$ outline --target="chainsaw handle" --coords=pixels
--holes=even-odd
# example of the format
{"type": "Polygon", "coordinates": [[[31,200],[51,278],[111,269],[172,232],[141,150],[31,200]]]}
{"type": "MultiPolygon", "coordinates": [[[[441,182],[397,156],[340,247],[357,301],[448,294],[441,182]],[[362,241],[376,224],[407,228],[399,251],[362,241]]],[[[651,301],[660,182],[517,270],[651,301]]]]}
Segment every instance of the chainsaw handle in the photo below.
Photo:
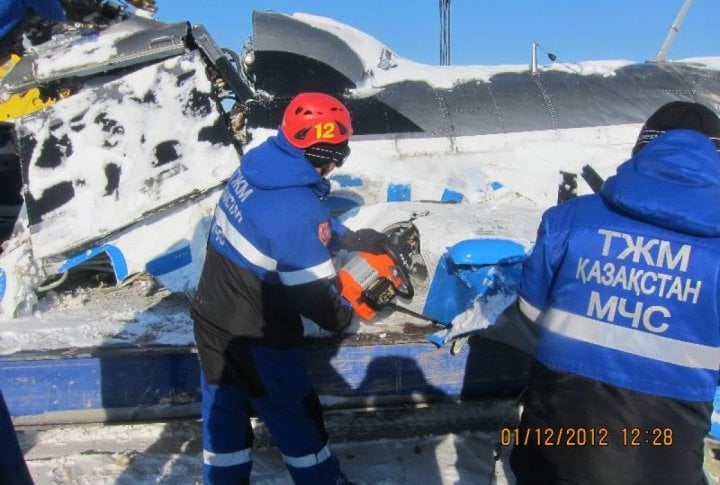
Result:
{"type": "Polygon", "coordinates": [[[404,291],[396,287],[396,291],[399,296],[409,299],[413,298],[414,294],[414,289],[407,270],[393,248],[389,241],[383,241],[380,246],[386,254],[392,259],[396,266],[404,283],[405,290],[404,291]]]}

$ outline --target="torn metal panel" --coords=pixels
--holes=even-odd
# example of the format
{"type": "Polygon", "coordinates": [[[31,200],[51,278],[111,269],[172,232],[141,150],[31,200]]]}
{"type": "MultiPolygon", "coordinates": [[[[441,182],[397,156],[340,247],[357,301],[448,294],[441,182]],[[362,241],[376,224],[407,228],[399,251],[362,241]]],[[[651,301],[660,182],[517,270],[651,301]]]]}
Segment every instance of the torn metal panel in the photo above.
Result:
{"type": "Polygon", "coordinates": [[[22,167],[26,182],[25,198],[35,258],[41,258],[75,251],[134,223],[166,207],[221,185],[238,165],[238,155],[212,93],[212,88],[199,52],[193,52],[143,68],[111,81],[88,88],[40,112],[18,120],[16,124],[22,167]]]}
{"type": "MultiPolygon", "coordinates": [[[[237,68],[240,66],[233,66],[228,57],[227,49],[222,49],[217,45],[204,26],[200,25],[196,25],[191,28],[191,33],[193,40],[200,50],[208,59],[211,64],[218,72],[233,93],[239,101],[245,101],[254,95],[249,82],[237,68]]],[[[238,65],[240,61],[236,59],[238,65]]]]}
{"type": "MultiPolygon", "coordinates": [[[[345,78],[347,83],[344,87],[355,87],[363,81],[367,74],[363,61],[352,46],[342,38],[332,34],[309,23],[290,16],[273,12],[263,12],[253,11],[253,43],[255,52],[260,53],[266,52],[287,53],[313,60],[330,67],[345,78]]],[[[266,84],[271,81],[264,76],[256,81],[259,89],[266,89],[266,84]]],[[[256,61],[260,69],[264,69],[262,57],[257,57],[256,61]]],[[[293,75],[287,72],[283,72],[283,77],[293,75]]],[[[316,75],[312,79],[320,77],[316,75]]]]}
{"type": "Polygon", "coordinates": [[[271,99],[257,99],[248,111],[248,126],[276,128],[283,108],[291,97],[303,90],[318,90],[342,97],[353,114],[353,126],[357,135],[372,135],[379,138],[398,137],[450,137],[616,125],[642,122],[662,104],[675,100],[696,101],[712,106],[717,105],[720,86],[720,72],[699,64],[675,62],[620,65],[611,72],[596,72],[582,66],[552,66],[531,74],[530,69],[509,69],[505,72],[481,66],[453,66],[451,73],[457,77],[456,82],[433,85],[434,78],[448,78],[448,68],[415,64],[399,58],[368,35],[358,40],[364,34],[304,15],[287,15],[271,12],[254,12],[254,38],[250,47],[254,55],[254,63],[250,67],[256,87],[272,95],[271,99]],[[383,78],[383,74],[391,71],[393,76],[383,78]]]}
{"type": "Polygon", "coordinates": [[[0,93],[20,93],[32,88],[68,78],[86,78],[99,74],[156,61],[182,54],[187,50],[184,39],[188,34],[188,23],[167,24],[139,17],[132,17],[127,20],[113,25],[102,31],[83,31],[66,34],[39,46],[36,51],[25,54],[21,62],[0,81],[0,93]]]}

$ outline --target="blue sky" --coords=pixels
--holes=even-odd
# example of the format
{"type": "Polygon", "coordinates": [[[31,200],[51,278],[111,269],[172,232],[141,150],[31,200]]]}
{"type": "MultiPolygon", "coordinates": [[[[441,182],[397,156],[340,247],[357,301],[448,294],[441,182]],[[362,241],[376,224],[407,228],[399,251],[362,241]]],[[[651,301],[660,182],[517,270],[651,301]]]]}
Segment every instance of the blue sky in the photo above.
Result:
{"type": "MultiPolygon", "coordinates": [[[[451,0],[451,64],[521,64],[529,61],[531,43],[536,40],[545,52],[555,52],[559,62],[608,59],[627,59],[640,62],[654,58],[682,4],[682,0],[451,0]]],[[[304,12],[333,18],[372,35],[401,56],[421,63],[438,64],[440,29],[438,0],[256,0],[157,0],[159,20],[168,22],[184,20],[205,25],[221,46],[239,50],[243,42],[252,35],[251,10],[272,10],[283,13],[304,12]]],[[[707,56],[720,56],[720,0],[695,0],[668,55],[668,59],[707,56]]]]}

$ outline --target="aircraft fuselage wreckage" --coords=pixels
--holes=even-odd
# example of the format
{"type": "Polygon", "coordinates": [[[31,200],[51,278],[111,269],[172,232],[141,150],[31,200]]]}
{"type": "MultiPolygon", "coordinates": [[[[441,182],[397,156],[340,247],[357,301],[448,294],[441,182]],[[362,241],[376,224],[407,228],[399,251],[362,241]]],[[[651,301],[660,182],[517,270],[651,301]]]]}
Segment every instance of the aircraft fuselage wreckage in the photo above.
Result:
{"type": "MultiPolygon", "coordinates": [[[[218,46],[205,27],[183,23],[167,24],[125,12],[103,25],[67,29],[23,55],[0,81],[3,102],[32,94],[40,100],[24,111],[4,106],[3,193],[14,195],[0,206],[4,241],[0,258],[0,317],[4,323],[23,320],[27,336],[33,334],[38,304],[52,292],[70,291],[79,274],[99,274],[119,287],[146,273],[178,298],[167,318],[191,328],[184,294],[192,294],[203,261],[205,246],[215,204],[245,151],[275,133],[288,100],[301,91],[323,91],[342,99],[352,112],[354,131],[350,161],[330,177],[334,189],[326,203],[350,228],[373,227],[406,240],[412,249],[407,269],[414,291],[382,300],[401,317],[386,309],[378,314],[379,322],[414,320],[378,345],[377,334],[358,332],[350,346],[316,349],[310,365],[321,396],[341,396],[357,404],[382,395],[390,400],[422,395],[432,401],[431,388],[446,397],[506,394],[522,384],[529,355],[497,343],[483,343],[484,356],[431,354],[437,346],[492,325],[513,300],[523,258],[532,246],[541,211],[557,202],[561,170],[578,194],[592,190],[575,176],[590,166],[602,178],[628,157],[641,123],[659,106],[671,100],[695,100],[717,110],[720,81],[719,59],[637,64],[625,61],[596,61],[570,65],[528,66],[426,66],[404,59],[370,36],[332,20],[307,14],[253,13],[253,36],[238,53],[218,46]],[[379,381],[361,387],[376,359],[393,360],[398,377],[388,389],[379,381]],[[354,363],[342,386],[327,365],[331,361],[354,363]],[[493,375],[466,378],[465,365],[493,367],[493,375]],[[400,361],[430,366],[419,382],[400,361]]],[[[9,386],[1,385],[14,415],[29,419],[82,409],[133,409],[114,417],[138,417],[136,397],[145,406],[155,406],[171,392],[177,405],[197,404],[199,395],[193,375],[168,384],[166,366],[197,370],[189,345],[168,352],[174,356],[120,394],[108,393],[95,378],[81,400],[26,399],[9,386]],[[155,398],[142,392],[155,385],[155,398]]],[[[113,343],[112,349],[91,341],[86,363],[74,359],[71,373],[116,360],[117,348],[146,348],[153,335],[113,343]]],[[[39,350],[20,343],[0,377],[19,380],[28,372],[22,353],[39,350]]],[[[38,395],[68,385],[34,375],[38,395]]],[[[145,370],[159,354],[137,354],[133,364],[145,370]]],[[[42,359],[66,351],[60,346],[44,352],[42,359]]],[[[340,255],[338,269],[353,255],[340,255]]],[[[138,310],[133,318],[159,310],[138,310]]]]}

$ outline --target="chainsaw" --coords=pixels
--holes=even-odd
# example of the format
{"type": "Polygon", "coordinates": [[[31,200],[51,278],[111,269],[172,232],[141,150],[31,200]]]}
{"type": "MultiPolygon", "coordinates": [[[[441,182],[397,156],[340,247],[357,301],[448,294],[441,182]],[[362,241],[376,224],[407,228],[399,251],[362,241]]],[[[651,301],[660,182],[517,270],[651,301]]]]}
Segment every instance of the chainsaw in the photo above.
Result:
{"type": "Polygon", "coordinates": [[[407,269],[390,245],[385,245],[383,254],[373,254],[365,252],[355,252],[339,272],[339,276],[342,288],[341,295],[350,302],[356,315],[365,320],[371,319],[397,296],[410,299],[414,296],[414,290],[407,269]]]}

